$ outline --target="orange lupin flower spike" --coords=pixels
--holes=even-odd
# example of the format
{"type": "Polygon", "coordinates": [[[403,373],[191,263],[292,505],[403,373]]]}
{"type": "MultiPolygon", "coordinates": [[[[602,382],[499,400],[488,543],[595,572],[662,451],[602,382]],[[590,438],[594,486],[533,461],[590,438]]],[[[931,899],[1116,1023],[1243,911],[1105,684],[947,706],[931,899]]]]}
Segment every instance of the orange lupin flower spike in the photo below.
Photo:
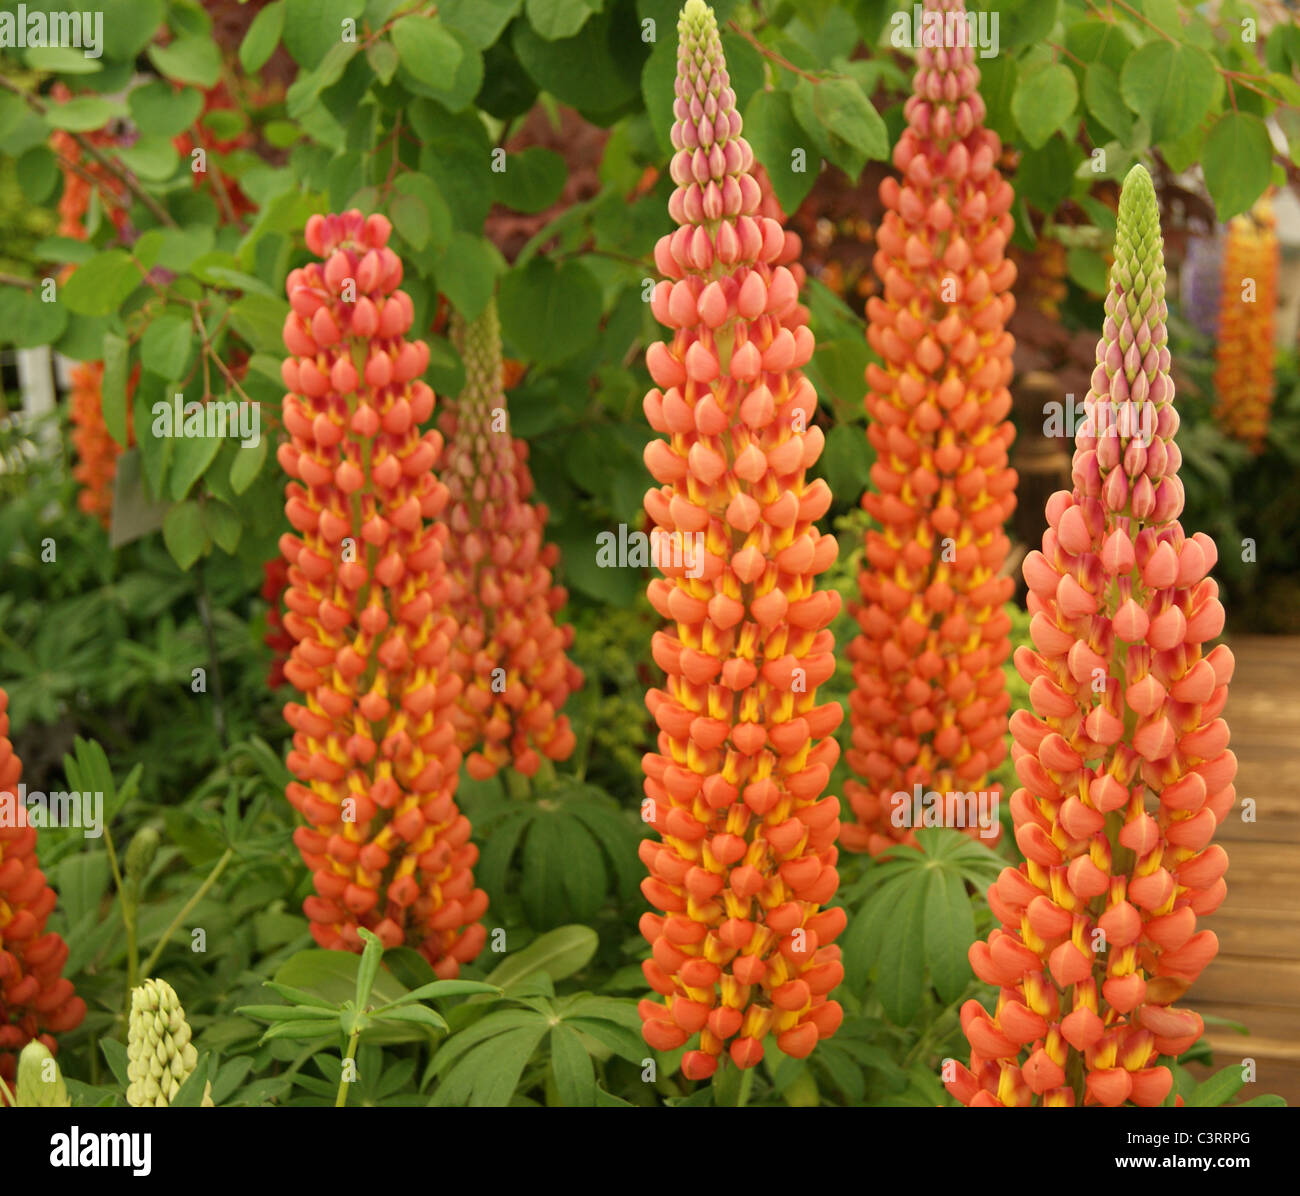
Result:
{"type": "MultiPolygon", "coordinates": [[[[123,450],[109,434],[103,414],[102,384],[104,368],[102,360],[76,363],[71,371],[70,413],[71,438],[76,459],[72,475],[80,485],[77,504],[80,510],[97,518],[106,529],[110,526],[113,503],[117,460],[123,450]]],[[[138,364],[127,383],[127,413],[128,445],[134,445],[134,434],[130,413],[130,401],[139,373],[138,364]]]]}
{"type": "Polygon", "coordinates": [[[1275,330],[1278,289],[1279,248],[1271,202],[1266,198],[1258,203],[1252,217],[1241,215],[1231,220],[1224,247],[1214,383],[1216,392],[1215,417],[1228,436],[1244,442],[1256,455],[1263,450],[1274,392],[1275,330]]]}
{"type": "Polygon", "coordinates": [[[455,625],[443,612],[449,592],[442,556],[445,528],[434,522],[446,505],[447,491],[432,470],[443,444],[437,430],[419,431],[432,414],[435,395],[420,378],[429,357],[425,342],[404,340],[414,318],[410,297],[398,289],[403,265],[387,243],[392,227],[384,217],[353,211],[307,221],[306,245],[323,260],[290,272],[286,286],[292,309],[285,322],[284,425],[290,436],[277,455],[291,482],[286,489],[286,516],[296,532],[280,539],[290,570],[283,625],[296,642],[283,673],[306,700],[285,705],[285,717],[295,732],[287,763],[295,778],[286,795],[309,823],[294,833],[318,894],[303,904],[314,936],[323,947],[361,950],[359,927],[371,928],[388,947],[407,942],[422,951],[441,976],[452,976],[482,949],[487,895],[472,886],[477,850],[454,800],[461,760],[449,711],[461,684],[447,662],[455,625]]]}
{"type": "MultiPolygon", "coordinates": [[[[1003,253],[1012,230],[1012,187],[998,174],[999,138],[984,126],[973,48],[923,48],[893,161],[903,179],[887,178],[880,186],[886,213],[877,234],[876,270],[884,293],[867,301],[868,340],[883,362],[867,368],[868,436],[878,455],[862,505],[880,527],[868,532],[855,616],[862,633],[849,646],[856,686],[850,697],[852,747],[845,759],[862,781],[845,784],[858,825],[845,825],[840,841],[849,849],[878,851],[914,834],[891,823],[891,795],[921,786],[941,793],[978,790],[1004,757],[1008,707],[1001,668],[1010,652],[1010,618],[1002,608],[1015,586],[1000,574],[1010,545],[1001,527],[1014,508],[1016,475],[1007,463],[1013,339],[1004,327],[1013,310],[1014,265],[1003,253]]],[[[926,0],[926,10],[962,13],[962,0],[926,0]]]]}
{"type": "Polygon", "coordinates": [[[1178,520],[1183,504],[1166,326],[1165,275],[1156,195],[1147,171],[1137,165],[1123,184],[1104,329],[1073,459],[1074,492],[1059,491],[1047,501],[1048,531],[1024,564],[1034,648],[1017,649],[1016,668],[1029,684],[1033,712],[1021,709],[1010,720],[1019,788],[1011,797],[1016,839],[1027,863],[1004,870],[987,895],[1001,927],[972,947],[969,959],[978,978],[1001,989],[992,1017],[973,999],[961,1011],[972,1063],[946,1078],[949,1091],[966,1105],[1159,1105],[1171,1091],[1172,1075],[1156,1058],[1185,1052],[1202,1034],[1202,1018],[1174,1005],[1218,950],[1214,932],[1197,929],[1197,918],[1215,911],[1225,896],[1226,852],[1209,840],[1234,804],[1236,762],[1221,713],[1234,663],[1224,645],[1205,651],[1225,623],[1217,586],[1207,575],[1218,557],[1212,540],[1200,532],[1188,538],[1178,520]]]}
{"type": "Polygon", "coordinates": [[[451,497],[445,518],[451,532],[445,552],[450,591],[449,608],[458,628],[450,663],[464,684],[453,717],[471,776],[483,780],[509,764],[528,777],[537,772],[542,754],[554,762],[569,758],[576,739],[561,709],[570,694],[583,683],[582,673],[565,655],[573,640],[572,626],[556,624],[555,615],[568,599],[566,590],[553,584],[551,571],[558,559],[558,547],[543,543],[548,508],[530,501],[533,488],[525,441],[512,439],[508,424],[499,322],[494,300],[476,320],[468,324],[456,313],[451,318],[451,338],[465,365],[466,384],[457,402],[447,406],[438,421],[448,446],[441,470],[451,497]]]}
{"type": "Polygon", "coordinates": [[[661,999],[641,1002],[645,1040],[657,1050],[674,1050],[698,1032],[699,1044],[682,1057],[682,1074],[695,1081],[712,1075],[724,1050],[743,1069],[759,1063],[769,1034],[787,1055],[803,1057],[840,1025],[842,1010],[826,997],[844,975],[834,940],[845,924],[843,909],[823,909],[837,890],[838,798],[822,795],[839,750],[831,734],[841,719],[838,703],[817,704],[816,690],[835,669],[829,625],[839,610],[838,594],[813,587],[836,556],[837,544],[814,527],[832,499],[825,482],[804,477],[823,447],[813,388],[800,372],[814,350],[799,292],[798,239],[767,214],[751,150],[743,137],[713,11],[699,0],[688,0],[680,17],[670,211],[679,228],[656,245],[656,264],[666,279],[653,291],[652,310],[674,339],[650,345],[646,361],[655,384],[643,402],[649,425],[669,438],[650,441],[644,458],[659,485],[644,500],[659,537],[654,555],[664,577],[650,582],[648,598],[672,628],[654,636],[653,655],[667,677],[664,689],[650,690],[646,702],[660,729],[657,752],[646,755],[644,816],[663,841],[644,840],[640,852],[650,874],[641,889],[659,913],[644,914],[640,929],[654,949],[644,974],[661,999]]]}
{"type": "Polygon", "coordinates": [[[59,934],[43,932],[49,914],[57,901],[39,866],[36,852],[37,830],[25,821],[18,825],[18,789],[23,767],[8,738],[7,692],[0,688],[0,802],[9,807],[0,818],[0,1077],[12,1084],[16,1071],[18,1054],[27,1043],[37,1037],[53,1053],[58,1047],[51,1035],[73,1030],[82,1022],[87,1008],[83,999],[74,995],[73,984],[61,974],[68,955],[68,947],[59,934]]]}

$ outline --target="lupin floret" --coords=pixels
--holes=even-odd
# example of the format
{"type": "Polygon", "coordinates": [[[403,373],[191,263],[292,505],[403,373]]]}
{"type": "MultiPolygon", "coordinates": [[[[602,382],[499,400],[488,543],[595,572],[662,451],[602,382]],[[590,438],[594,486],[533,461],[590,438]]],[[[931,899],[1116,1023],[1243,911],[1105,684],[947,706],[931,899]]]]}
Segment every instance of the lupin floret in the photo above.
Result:
{"type": "Polygon", "coordinates": [[[453,713],[469,773],[477,779],[489,778],[505,765],[529,777],[537,771],[542,756],[557,762],[569,758],[576,741],[562,707],[584,678],[566,654],[573,641],[573,627],[556,623],[556,615],[568,599],[565,589],[551,582],[559,548],[544,541],[547,506],[532,501],[533,481],[527,462],[527,443],[511,436],[505,391],[500,329],[494,301],[472,323],[453,313],[450,336],[464,363],[467,381],[456,403],[446,405],[439,422],[448,447],[441,472],[451,495],[445,518],[451,532],[446,547],[450,610],[459,630],[452,647],[451,664],[464,685],[453,713]]]}
{"type": "Polygon", "coordinates": [[[47,884],[37,857],[37,829],[18,814],[18,789],[23,767],[8,738],[7,693],[0,687],[0,921],[0,1080],[13,1081],[18,1053],[28,1043],[37,1039],[53,1052],[57,1047],[53,1035],[75,1029],[84,1020],[86,1002],[74,994],[72,982],[61,974],[70,949],[59,934],[45,931],[46,922],[57,901],[55,891],[47,884]]]}
{"type": "Polygon", "coordinates": [[[371,929],[387,946],[414,945],[445,978],[479,953],[487,932],[478,923],[488,899],[472,882],[477,850],[454,800],[461,758],[449,712],[461,686],[447,659],[456,626],[445,610],[450,591],[443,561],[447,491],[433,470],[443,445],[437,429],[420,430],[433,413],[434,394],[420,378],[429,358],[425,342],[405,339],[413,320],[412,300],[400,289],[402,262],[387,244],[392,227],[384,217],[353,211],[307,221],[307,247],[322,260],[291,271],[286,282],[291,311],[285,322],[284,425],[290,436],[277,455],[288,476],[286,515],[296,534],[283,535],[280,546],[290,568],[283,627],[296,641],[283,674],[305,697],[284,707],[295,734],[287,763],[295,778],[286,795],[308,822],[294,837],[313,876],[316,893],[303,904],[314,936],[323,947],[359,951],[359,927],[371,929]]]}
{"type": "Polygon", "coordinates": [[[960,1015],[971,1049],[970,1069],[958,1065],[946,1087],[965,1105],[1160,1105],[1170,1093],[1172,1074],[1157,1058],[1181,1054],[1201,1037],[1202,1018],[1176,1003],[1218,950],[1215,934],[1196,925],[1223,902],[1227,854],[1210,840],[1234,804],[1236,763],[1221,716],[1234,659],[1226,645],[1205,649],[1223,630],[1224,612],[1209,572],[1218,557],[1213,541],[1201,532],[1187,537],[1178,519],[1184,503],[1166,324],[1165,277],[1157,202],[1149,174],[1137,165],[1123,184],[1104,326],[1073,460],[1073,490],[1056,492],[1046,503],[1048,530],[1024,564],[1033,646],[1016,649],[1015,666],[1029,685],[1032,710],[1019,710],[1010,721],[1019,788],[1011,797],[1016,841],[1027,862],[1004,870],[987,894],[1000,926],[969,952],[975,975],[1000,989],[992,1017],[973,999],[960,1015]]]}
{"type": "Polygon", "coordinates": [[[24,1047],[19,1057],[16,1086],[14,1092],[17,1107],[71,1107],[71,1102],[62,1073],[48,1047],[40,1040],[33,1040],[24,1047]]]}
{"type": "Polygon", "coordinates": [[[1276,312],[1278,297],[1279,247],[1271,201],[1264,197],[1251,215],[1239,215],[1230,222],[1223,251],[1214,383],[1216,420],[1228,435],[1246,444],[1256,454],[1263,452],[1275,390],[1276,312]]]}
{"type": "Polygon", "coordinates": [[[830,624],[839,609],[838,595],[813,585],[836,557],[836,541],[814,527],[832,499],[825,481],[805,479],[823,446],[813,388],[800,371],[813,354],[813,340],[799,296],[798,238],[784,230],[741,127],[712,9],[689,0],[680,19],[670,209],[678,228],[655,246],[661,281],[652,295],[652,311],[674,336],[649,348],[646,361],[655,384],[643,402],[650,427],[666,436],[647,445],[646,464],[659,485],[646,493],[645,508],[663,539],[655,559],[664,576],[649,583],[649,599],[670,626],[653,637],[653,656],[666,675],[665,686],[648,692],[647,704],[660,730],[657,751],[646,755],[644,817],[661,838],[643,841],[644,895],[661,912],[644,914],[640,928],[654,950],[643,971],[660,999],[641,1002],[645,1041],[658,1050],[673,1050],[700,1036],[682,1060],[683,1075],[697,1081],[713,1074],[724,1051],[742,1069],[759,1063],[770,1035],[785,1054],[802,1058],[839,1027],[843,1011],[828,995],[844,974],[835,940],[846,920],[842,909],[825,909],[837,890],[838,798],[821,795],[837,757],[838,703],[817,703],[817,687],[834,672],[830,624]]]}
{"type": "MultiPolygon", "coordinates": [[[[881,360],[867,368],[868,437],[877,454],[863,506],[878,526],[868,532],[854,615],[862,632],[848,646],[856,684],[850,699],[853,744],[845,759],[858,778],[844,787],[858,823],[845,826],[840,842],[852,850],[882,851],[897,841],[914,842],[914,829],[893,822],[892,794],[911,794],[916,784],[940,793],[987,790],[986,777],[1004,758],[1009,701],[1001,668],[1010,653],[1010,619],[1004,608],[1015,586],[1000,574],[1010,546],[1002,526],[1015,507],[1016,472],[1008,466],[1013,338],[1004,328],[1014,309],[1015,266],[1004,254],[1012,229],[1012,189],[995,168],[1001,149],[998,135],[985,127],[973,47],[922,47],[893,161],[901,176],[880,184],[885,210],[873,263],[884,291],[867,302],[868,341],[881,360]]],[[[926,11],[964,15],[962,0],[925,0],[926,11]]]]}
{"type": "MultiPolygon", "coordinates": [[[[164,979],[148,979],[133,990],[128,1025],[127,1053],[129,1086],[126,1096],[128,1104],[134,1107],[168,1107],[197,1065],[197,1052],[192,1042],[192,1032],[176,992],[164,979]]],[[[210,1084],[206,1084],[201,1104],[209,1108],[212,1104],[210,1084]]]]}

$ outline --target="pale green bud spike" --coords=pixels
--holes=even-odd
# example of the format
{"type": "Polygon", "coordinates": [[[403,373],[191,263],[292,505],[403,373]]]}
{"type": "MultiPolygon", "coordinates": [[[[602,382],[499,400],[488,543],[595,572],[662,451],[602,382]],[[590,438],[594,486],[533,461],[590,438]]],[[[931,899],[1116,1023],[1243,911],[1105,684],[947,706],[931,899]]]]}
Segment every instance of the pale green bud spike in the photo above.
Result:
{"type": "Polygon", "coordinates": [[[468,416],[471,411],[481,413],[500,405],[504,391],[501,374],[503,353],[499,318],[495,300],[491,300],[483,312],[474,321],[467,321],[457,312],[453,311],[450,322],[450,338],[460,357],[466,372],[466,380],[458,402],[458,409],[468,416]]]}
{"type": "MultiPolygon", "coordinates": [[[[133,991],[128,1030],[128,1103],[135,1107],[168,1107],[197,1064],[197,1052],[191,1042],[192,1032],[176,993],[165,980],[148,979],[133,991]]],[[[212,1107],[210,1085],[205,1088],[203,1106],[212,1107]]]]}
{"type": "Polygon", "coordinates": [[[18,1107],[71,1107],[71,1102],[62,1076],[54,1057],[45,1045],[37,1040],[33,1040],[24,1047],[19,1057],[16,1088],[16,1100],[18,1107]]]}

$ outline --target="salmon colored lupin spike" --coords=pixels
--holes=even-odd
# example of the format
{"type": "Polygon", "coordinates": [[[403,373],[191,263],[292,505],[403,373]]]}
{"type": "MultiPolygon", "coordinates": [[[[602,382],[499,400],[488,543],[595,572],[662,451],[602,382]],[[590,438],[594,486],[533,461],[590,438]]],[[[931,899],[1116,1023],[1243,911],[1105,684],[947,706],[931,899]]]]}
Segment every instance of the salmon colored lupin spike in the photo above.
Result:
{"type": "Polygon", "coordinates": [[[1221,717],[1234,660],[1227,646],[1207,647],[1221,633],[1225,615],[1209,572],[1218,558],[1213,541],[1200,531],[1188,537],[1178,520],[1184,501],[1166,326],[1165,275],[1157,200],[1149,174],[1136,165],[1123,183],[1105,321],[1073,460],[1073,490],[1054,493],[1046,504],[1048,530],[1024,564],[1033,646],[1018,649],[1015,666],[1030,686],[1030,706],[1010,719],[1019,789],[1010,798],[1017,843],[1027,862],[1004,870],[987,895],[1001,926],[969,951],[974,974],[1001,990],[992,1016],[974,999],[961,1012],[972,1061],[945,1078],[950,1092],[965,1105],[1160,1105],[1171,1091],[1172,1075],[1157,1057],[1185,1052],[1202,1035],[1202,1018],[1177,1002],[1217,952],[1217,937],[1197,923],[1223,902],[1227,854],[1210,840],[1234,805],[1236,761],[1221,717]]]}
{"type": "Polygon", "coordinates": [[[100,360],[75,364],[71,371],[70,413],[71,437],[76,460],[72,473],[80,487],[77,500],[79,510],[96,517],[106,529],[110,525],[116,464],[121,450],[108,432],[102,409],[102,382],[104,367],[100,360]]]}
{"type": "Polygon", "coordinates": [[[805,478],[823,445],[813,388],[800,371],[814,351],[805,308],[799,304],[799,239],[781,227],[781,213],[744,138],[713,11],[699,0],[688,0],[680,17],[670,209],[678,230],[661,238],[654,253],[663,280],[654,293],[653,311],[674,334],[646,354],[653,381],[643,405],[651,428],[665,436],[647,445],[646,462],[657,483],[644,502],[654,527],[654,562],[664,575],[649,585],[649,599],[669,625],[654,637],[653,653],[667,680],[646,699],[659,730],[657,751],[646,755],[643,817],[660,838],[643,842],[644,894],[655,910],[642,916],[641,929],[653,950],[643,969],[656,997],[640,1003],[645,1041],[657,1051],[691,1045],[682,1058],[682,1074],[694,1081],[710,1077],[724,1054],[742,1069],[757,1065],[769,1045],[801,1058],[837,1029],[843,1012],[828,996],[844,975],[836,939],[845,922],[843,909],[825,909],[837,890],[838,798],[822,795],[837,756],[838,703],[817,701],[817,689],[835,669],[830,624],[839,610],[838,596],[813,584],[836,558],[836,542],[815,529],[832,498],[824,481],[805,478]]]}
{"type": "Polygon", "coordinates": [[[556,623],[556,614],[567,602],[567,591],[551,582],[559,548],[545,543],[546,506],[532,501],[533,481],[527,464],[528,444],[510,436],[499,320],[494,300],[477,319],[469,323],[453,312],[450,336],[465,365],[466,383],[458,401],[446,406],[438,421],[448,448],[440,469],[451,497],[443,518],[452,531],[445,550],[449,584],[449,609],[460,631],[452,645],[451,665],[464,684],[452,716],[471,776],[484,780],[509,765],[528,777],[536,773],[543,757],[559,762],[570,757],[576,741],[562,707],[584,678],[566,654],[573,641],[573,627],[556,623]]]}
{"type": "Polygon", "coordinates": [[[441,977],[452,976],[483,947],[486,895],[472,882],[477,850],[454,799],[461,759],[450,714],[461,685],[448,661],[455,624],[444,612],[450,588],[443,563],[447,491],[433,469],[443,445],[437,430],[420,431],[433,414],[434,394],[420,378],[428,362],[427,344],[405,339],[414,317],[411,299],[398,289],[403,265],[387,243],[392,226],[383,216],[352,211],[308,220],[305,241],[319,260],[289,272],[283,419],[289,438],[277,455],[288,476],[285,513],[293,530],[280,540],[289,567],[283,626],[295,642],[283,675],[304,697],[283,708],[295,735],[287,763],[294,777],[286,796],[307,821],[293,836],[313,876],[316,893],[303,906],[321,947],[360,951],[362,927],[372,930],[386,946],[411,945],[422,951],[441,977]]]}
{"type": "Polygon", "coordinates": [[[1263,451],[1274,393],[1275,328],[1278,297],[1279,246],[1271,202],[1266,198],[1259,201],[1252,216],[1239,215],[1230,222],[1223,255],[1214,383],[1216,396],[1215,417],[1227,435],[1246,444],[1256,454],[1263,451]]]}
{"type": "Polygon", "coordinates": [[[44,931],[47,919],[56,903],[56,893],[46,882],[37,857],[37,830],[23,819],[20,826],[18,795],[23,766],[9,739],[8,694],[0,688],[0,1077],[12,1086],[19,1054],[27,1043],[37,1038],[53,1053],[58,1047],[52,1035],[76,1029],[85,1017],[86,1006],[62,971],[68,956],[68,946],[58,934],[44,931]]]}
{"type": "MultiPolygon", "coordinates": [[[[879,527],[868,532],[854,615],[861,631],[848,646],[856,685],[850,696],[852,746],[845,759],[858,779],[844,786],[857,821],[840,834],[844,847],[876,853],[898,842],[914,842],[914,829],[895,824],[894,793],[911,795],[915,786],[942,794],[984,790],[997,798],[986,778],[1004,758],[1008,710],[1002,667],[1010,652],[1010,619],[1004,608],[1014,581],[1000,575],[1010,546],[1002,526],[1015,507],[1016,472],[1008,467],[1013,337],[1004,328],[1014,308],[1015,265],[1004,254],[1012,229],[1012,189],[995,168],[1001,150],[997,135],[985,127],[973,48],[920,48],[905,128],[893,152],[899,178],[888,177],[879,188],[886,211],[878,232],[874,266],[884,291],[867,302],[868,340],[882,364],[867,367],[868,437],[877,454],[863,506],[879,527]]],[[[963,14],[962,0],[925,0],[926,11],[963,14]]]]}

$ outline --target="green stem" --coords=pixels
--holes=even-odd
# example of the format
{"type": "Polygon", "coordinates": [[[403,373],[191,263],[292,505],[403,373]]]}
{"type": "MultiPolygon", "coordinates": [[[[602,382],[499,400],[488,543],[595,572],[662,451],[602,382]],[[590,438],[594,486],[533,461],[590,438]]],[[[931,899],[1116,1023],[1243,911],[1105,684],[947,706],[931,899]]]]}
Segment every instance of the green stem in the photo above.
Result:
{"type": "Polygon", "coordinates": [[[168,926],[143,967],[143,974],[148,977],[170,938],[186,917],[213,886],[234,855],[233,848],[228,847],[202,884],[168,926]]]}
{"type": "Polygon", "coordinates": [[[354,1059],[360,1033],[360,1025],[351,1033],[343,1063],[338,1091],[335,1104],[336,1108],[345,1107],[347,1099],[347,1089],[349,1081],[345,1078],[348,1070],[347,1064],[354,1059]]]}
{"type": "Polygon", "coordinates": [[[10,1107],[17,1107],[16,1097],[6,1084],[2,1077],[0,1080],[0,1099],[0,1108],[6,1104],[10,1107]]]}

